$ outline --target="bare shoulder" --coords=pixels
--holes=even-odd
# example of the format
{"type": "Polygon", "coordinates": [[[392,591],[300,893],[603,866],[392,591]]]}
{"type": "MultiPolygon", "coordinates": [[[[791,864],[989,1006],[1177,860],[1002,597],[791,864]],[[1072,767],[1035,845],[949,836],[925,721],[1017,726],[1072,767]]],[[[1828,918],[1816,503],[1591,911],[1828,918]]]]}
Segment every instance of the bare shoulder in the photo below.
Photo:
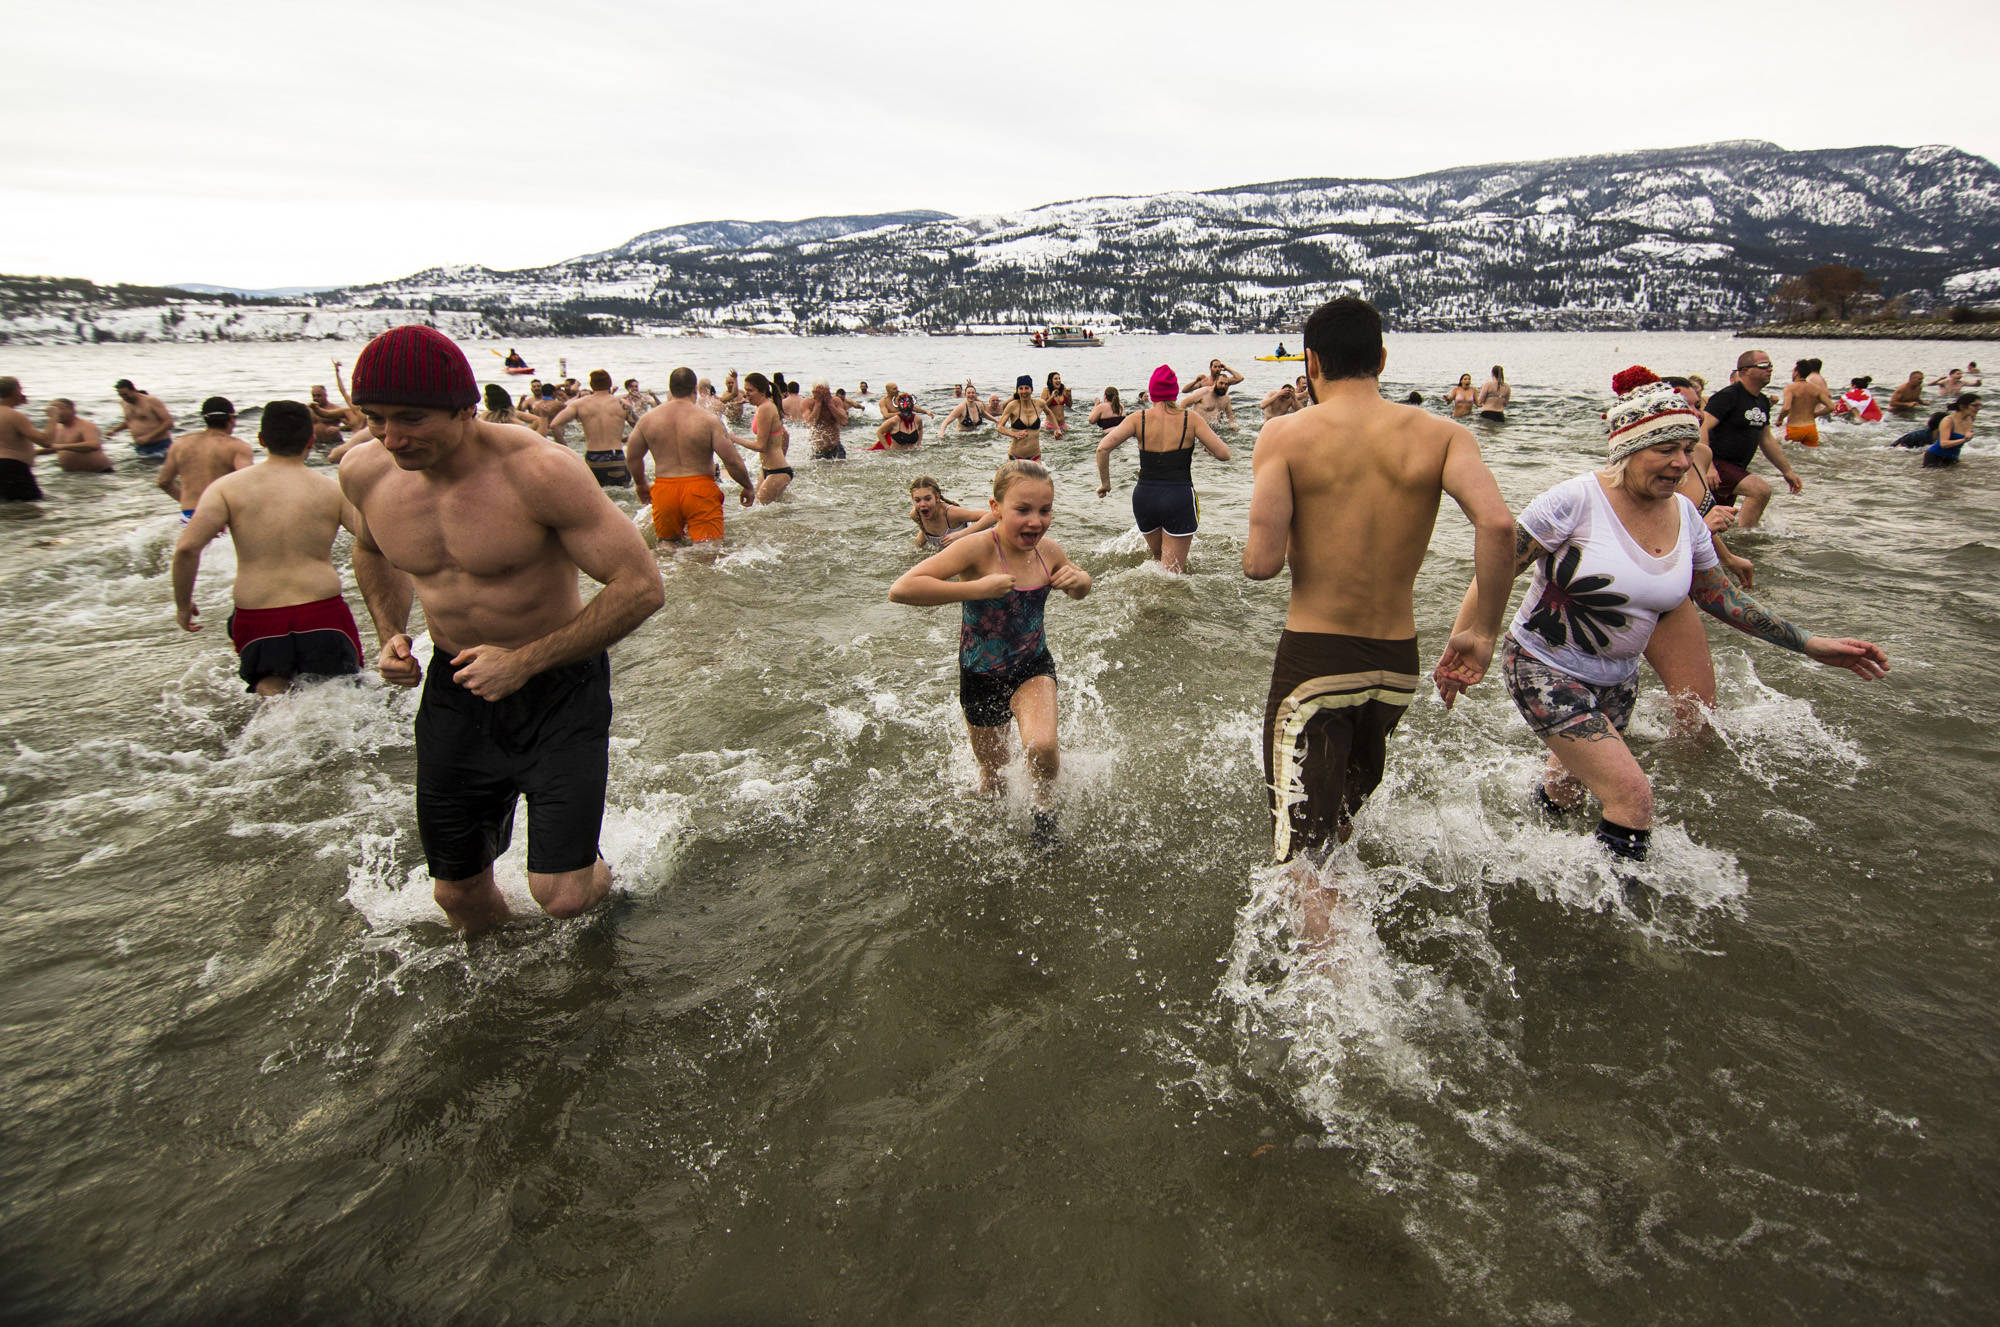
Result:
{"type": "Polygon", "coordinates": [[[338,466],[339,486],[350,498],[359,501],[387,471],[393,468],[393,460],[379,439],[370,439],[349,450],[341,459],[338,466]]]}
{"type": "Polygon", "coordinates": [[[597,499],[611,506],[586,463],[572,449],[554,444],[532,430],[516,425],[482,424],[481,445],[489,449],[503,468],[507,481],[530,509],[551,524],[569,524],[577,518],[577,504],[584,499],[597,499]]]}

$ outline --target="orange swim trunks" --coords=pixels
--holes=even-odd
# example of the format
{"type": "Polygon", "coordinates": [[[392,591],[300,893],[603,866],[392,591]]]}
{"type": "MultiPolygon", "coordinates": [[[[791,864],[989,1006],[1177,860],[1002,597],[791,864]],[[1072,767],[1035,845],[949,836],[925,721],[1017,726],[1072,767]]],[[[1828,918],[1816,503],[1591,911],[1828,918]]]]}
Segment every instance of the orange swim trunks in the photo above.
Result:
{"type": "Polygon", "coordinates": [[[1816,447],[1820,445],[1820,438],[1816,423],[1806,423],[1804,424],[1789,424],[1786,428],[1786,440],[1816,447]]]}
{"type": "Polygon", "coordinates": [[[724,533],[722,491],[710,475],[660,477],[652,482],[651,497],[655,532],[661,540],[676,540],[684,535],[694,541],[720,540],[724,533]]]}

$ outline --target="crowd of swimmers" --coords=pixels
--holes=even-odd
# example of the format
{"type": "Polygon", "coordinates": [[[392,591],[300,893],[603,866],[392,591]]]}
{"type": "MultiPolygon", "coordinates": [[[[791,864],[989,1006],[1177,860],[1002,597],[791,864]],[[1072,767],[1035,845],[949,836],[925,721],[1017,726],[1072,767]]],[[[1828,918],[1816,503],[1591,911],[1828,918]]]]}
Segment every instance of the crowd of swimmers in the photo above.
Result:
{"type": "MultiPolygon", "coordinates": [[[[609,375],[482,391],[462,350],[433,328],[407,325],[375,337],[329,397],[267,403],[258,422],[266,460],[257,465],[225,398],[204,401],[201,431],[174,438],[172,412],[126,380],[117,385],[134,444],[151,449],[185,522],[171,564],[177,621],[201,629],[195,591],[203,547],[226,530],[238,555],[230,632],[246,687],[274,695],[300,676],[355,673],[367,657],[330,554],[339,530],[352,532],[354,577],[379,642],[374,663],[386,683],[425,689],[416,720],[418,828],[438,903],[456,928],[476,933],[508,916],[491,871],[525,793],[530,893],[551,916],[577,915],[606,896],[611,871],[597,851],[608,765],[610,646],[664,602],[659,562],[605,490],[629,487],[649,509],[654,536],[715,549],[723,535],[724,473],[744,506],[780,500],[791,481],[790,431],[802,427],[815,458],[844,457],[843,430],[876,404],[875,449],[914,450],[933,416],[891,382],[878,394],[731,370],[720,391],[687,367],[669,373],[665,399],[609,375]],[[434,647],[427,669],[412,652],[409,614],[421,602],[434,647]],[[315,445],[331,444],[338,480],[305,464],[315,445]],[[583,455],[559,445],[572,422],[582,431],[583,455]],[[579,571],[604,587],[585,605],[579,571]]],[[[1549,759],[1529,797],[1534,813],[1562,822],[1596,799],[1595,837],[1618,862],[1645,859],[1654,813],[1651,785],[1625,742],[1644,656],[1674,699],[1678,725],[1697,728],[1715,701],[1715,670],[1697,613],[1868,680],[1887,674],[1886,654],[1868,640],[1812,634],[1752,598],[1753,565],[1721,537],[1755,528],[1775,489],[1750,469],[1761,453],[1795,495],[1805,488],[1777,436],[1827,417],[1881,418],[1864,378],[1834,399],[1814,361],[1801,361],[1777,404],[1764,394],[1776,367],[1762,350],[1744,351],[1724,388],[1631,365],[1611,376],[1605,462],[1510,510],[1463,417],[1505,415],[1512,393],[1500,365],[1477,390],[1465,374],[1434,411],[1384,399],[1381,319],[1367,301],[1344,296],[1318,309],[1303,327],[1304,374],[1263,396],[1241,569],[1257,581],[1290,572],[1289,601],[1264,708],[1263,761],[1276,860],[1288,864],[1302,937],[1320,940],[1332,924],[1329,861],[1383,775],[1388,740],[1422,683],[1412,596],[1442,498],[1451,497],[1474,528],[1474,574],[1429,679],[1447,706],[1499,663],[1508,693],[1549,759]],[[1514,580],[1533,569],[1526,599],[1508,620],[1514,580]]],[[[1018,734],[1036,839],[1056,838],[1057,668],[1043,621],[1051,590],[1081,601],[1093,580],[1052,535],[1058,492],[1041,450],[1067,435],[1074,399],[1059,373],[1020,377],[1006,398],[960,382],[937,431],[993,428],[1008,446],[984,501],[953,503],[929,475],[908,485],[919,560],[888,587],[895,603],[959,607],[959,699],[982,794],[1001,791],[1018,734]]],[[[1199,522],[1193,459],[1234,460],[1216,425],[1235,421],[1231,394],[1246,378],[1218,358],[1187,382],[1162,364],[1130,404],[1111,386],[1093,406],[1099,497],[1111,492],[1110,461],[1128,441],[1138,456],[1131,511],[1153,560],[1181,572],[1199,522]]],[[[0,450],[24,475],[39,451],[69,470],[101,470],[102,440],[62,401],[34,428],[18,381],[0,377],[0,450]]],[[[1928,383],[1948,398],[1925,432],[1954,461],[1979,412],[1977,364],[1928,383]]],[[[1891,411],[1918,407],[1926,382],[1916,373],[1889,401],[1891,411]]]]}

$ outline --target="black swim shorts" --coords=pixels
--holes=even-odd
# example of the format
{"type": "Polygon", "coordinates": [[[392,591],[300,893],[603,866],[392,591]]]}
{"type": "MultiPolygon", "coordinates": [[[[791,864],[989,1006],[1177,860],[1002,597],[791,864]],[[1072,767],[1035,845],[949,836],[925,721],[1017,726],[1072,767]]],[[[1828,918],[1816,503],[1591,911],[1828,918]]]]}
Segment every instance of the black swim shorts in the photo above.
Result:
{"type": "Polygon", "coordinates": [[[1012,722],[1011,700],[1016,691],[1030,679],[1041,676],[1055,677],[1056,671],[1052,655],[1045,648],[1009,672],[997,673],[979,672],[960,667],[960,700],[967,722],[974,727],[1003,727],[1012,722]]]}
{"type": "Polygon", "coordinates": [[[494,702],[484,701],[455,683],[455,670],[439,651],[427,673],[416,723],[418,827],[431,876],[444,881],[476,877],[509,847],[518,796],[528,797],[528,870],[551,875],[581,869],[596,861],[608,776],[608,736],[612,711],[607,654],[537,673],[516,693],[494,702]]]}
{"type": "Polygon", "coordinates": [[[44,496],[29,463],[16,459],[0,459],[0,500],[11,501],[41,501],[44,496]]]}
{"type": "Polygon", "coordinates": [[[1351,834],[1352,817],[1383,778],[1387,743],[1420,684],[1417,639],[1390,640],[1285,630],[1278,644],[1264,722],[1264,772],[1275,823],[1275,861],[1286,861],[1301,853],[1318,863],[1351,834]]]}
{"type": "Polygon", "coordinates": [[[1198,504],[1193,485],[1140,479],[1132,491],[1132,504],[1136,526],[1143,535],[1163,530],[1165,534],[1179,538],[1191,537],[1198,529],[1198,504]]]}
{"type": "Polygon", "coordinates": [[[601,487],[608,488],[630,487],[632,481],[622,451],[614,450],[586,451],[585,459],[601,487]]]}

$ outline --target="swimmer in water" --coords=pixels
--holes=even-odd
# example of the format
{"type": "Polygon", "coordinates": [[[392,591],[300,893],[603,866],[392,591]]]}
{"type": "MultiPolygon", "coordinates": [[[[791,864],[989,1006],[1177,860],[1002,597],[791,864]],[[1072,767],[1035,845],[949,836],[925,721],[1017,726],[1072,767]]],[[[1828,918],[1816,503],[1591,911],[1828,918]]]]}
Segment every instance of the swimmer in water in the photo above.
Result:
{"type": "Polygon", "coordinates": [[[1480,387],[1476,401],[1480,417],[1490,422],[1504,422],[1511,399],[1511,387],[1505,379],[1503,366],[1497,364],[1492,367],[1490,379],[1480,387]]]}
{"type": "Polygon", "coordinates": [[[739,504],[747,508],[755,502],[755,488],[733,439],[721,421],[694,405],[696,378],[691,369],[679,366],[669,376],[669,401],[642,418],[625,442],[625,458],[638,498],[652,507],[655,534],[662,544],[687,539],[706,556],[718,551],[724,534],[723,495],[714,475],[719,460],[740,488],[739,504]],[[652,460],[657,477],[647,480],[647,460],[652,460]]]}
{"type": "Polygon", "coordinates": [[[1018,725],[1032,782],[1036,839],[1047,844],[1054,839],[1053,785],[1059,771],[1055,664],[1045,642],[1044,609],[1051,588],[1079,600],[1089,594],[1091,579],[1047,533],[1053,519],[1054,484],[1047,470],[1033,461],[1008,460],[996,472],[990,509],[996,521],[983,537],[960,539],[899,576],[888,593],[892,602],[924,606],[961,604],[960,700],[979,773],[981,795],[994,796],[1002,792],[1002,770],[1009,758],[1009,726],[1018,725]]]}
{"type": "Polygon", "coordinates": [[[1785,440],[1816,448],[1820,444],[1817,419],[1833,414],[1835,407],[1832,397],[1825,387],[1815,384],[1811,379],[1810,361],[1800,360],[1795,365],[1791,381],[1782,391],[1778,412],[1784,420],[1785,440]]]}
{"type": "Polygon", "coordinates": [[[498,384],[488,384],[484,389],[485,410],[481,412],[480,419],[487,423],[507,424],[530,428],[538,433],[543,433],[546,423],[540,418],[515,409],[511,397],[505,388],[498,384]]]}
{"type": "Polygon", "coordinates": [[[1464,373],[1453,388],[1447,393],[1445,398],[1451,409],[1451,413],[1454,418],[1464,418],[1472,413],[1478,398],[1478,392],[1472,383],[1471,374],[1464,373]]]}
{"type": "MultiPolygon", "coordinates": [[[[1620,396],[1607,413],[1608,465],[1559,484],[1531,502],[1516,522],[1513,575],[1534,566],[1534,582],[1508,633],[1502,657],[1508,689],[1529,727],[1550,751],[1534,796],[1541,811],[1554,819],[1581,805],[1587,789],[1602,805],[1595,838],[1616,860],[1639,861],[1647,857],[1655,804],[1650,782],[1624,740],[1636,698],[1638,661],[1661,615],[1688,599],[1737,630],[1871,680],[1885,676],[1889,667],[1881,647],[1860,639],[1819,637],[1776,617],[1728,580],[1717,563],[1708,529],[1679,489],[1700,431],[1699,416],[1674,389],[1655,380],[1620,396]]],[[[1447,706],[1486,671],[1447,649],[1432,677],[1447,706]]],[[[1469,588],[1453,630],[1463,631],[1488,603],[1483,586],[1469,588]]]]}
{"type": "MultiPolygon", "coordinates": [[[[912,450],[922,442],[924,426],[912,397],[907,394],[900,394],[893,399],[893,408],[877,429],[877,447],[892,450],[912,450]]],[[[885,398],[885,404],[889,404],[889,398],[885,398]]]]}
{"type": "Polygon", "coordinates": [[[98,426],[92,421],[79,415],[73,402],[65,397],[51,400],[48,416],[50,439],[47,449],[54,454],[59,469],[66,472],[91,473],[110,473],[114,468],[111,458],[104,451],[98,426]]]}
{"type": "Polygon", "coordinates": [[[226,474],[249,467],[255,460],[250,446],[233,435],[237,415],[228,399],[216,396],[202,402],[203,430],[177,438],[169,449],[156,479],[159,488],[177,501],[183,526],[189,522],[207,486],[226,474]]]}
{"type": "Polygon", "coordinates": [[[1066,433],[1066,411],[1073,399],[1071,391],[1063,384],[1060,373],[1052,371],[1047,374],[1045,389],[1041,399],[1046,426],[1053,438],[1062,438],[1066,433]]]}
{"type": "Polygon", "coordinates": [[[1922,464],[1925,468],[1942,468],[1958,464],[1962,447],[1971,437],[1972,427],[1981,408],[1981,397],[1977,394],[1968,392],[1960,395],[1955,401],[1951,410],[1943,415],[1935,427],[1935,439],[1923,453],[1922,464]]]}
{"type": "Polygon", "coordinates": [[[962,431],[969,431],[990,422],[994,418],[972,382],[968,380],[959,391],[960,399],[940,426],[940,437],[944,429],[956,423],[962,431]]]}
{"type": "Polygon", "coordinates": [[[1264,780],[1274,833],[1274,852],[1298,907],[1301,939],[1316,946],[1331,938],[1334,894],[1327,880],[1331,856],[1353,831],[1353,818],[1383,777],[1389,740],[1420,684],[1413,587],[1431,540],[1441,498],[1449,493],[1473,525],[1478,612],[1450,641],[1451,653],[1482,661],[1491,654],[1509,589],[1511,515],[1470,431],[1446,418],[1383,399],[1379,377],[1387,359],[1379,314],[1367,301],[1346,295],[1315,310],[1303,329],[1306,364],[1316,401],[1313,407],[1264,424],[1252,454],[1254,480],[1242,566],[1247,578],[1262,581],[1290,569],[1289,605],[1275,655],[1264,715],[1264,780]]]}
{"type": "MultiPolygon", "coordinates": [[[[0,502],[40,502],[44,494],[34,476],[33,467],[38,451],[49,449],[52,437],[33,423],[22,409],[28,402],[18,379],[10,375],[0,378],[0,502]]],[[[44,423],[52,429],[54,416],[46,414],[44,423]]]]}
{"type": "Polygon", "coordinates": [[[1232,454],[1205,419],[1174,404],[1178,385],[1170,366],[1160,365],[1149,381],[1149,396],[1159,403],[1131,416],[1104,436],[1096,451],[1100,499],[1110,492],[1109,456],[1129,438],[1138,439],[1140,473],[1131,498],[1135,523],[1148,545],[1151,556],[1169,573],[1182,573],[1198,522],[1198,506],[1191,476],[1191,462],[1197,443],[1219,461],[1227,462],[1232,454]],[[1146,436],[1149,426],[1153,435],[1150,445],[1146,436]]]}
{"type": "Polygon", "coordinates": [[[359,533],[359,519],[333,478],[308,468],[305,461],[313,445],[315,418],[307,404],[273,400],[263,409],[258,437],[268,456],[262,463],[224,475],[208,485],[173,550],[172,579],[176,618],[184,631],[200,631],[194,593],[204,547],[227,529],[237,562],[228,630],[239,657],[239,675],[250,691],[265,698],[287,692],[298,675],[335,676],[359,673],[364,656],[360,637],[331,559],[331,547],[341,528],[359,533]]]}
{"type": "Polygon", "coordinates": [[[1235,419],[1229,393],[1231,388],[1245,381],[1245,377],[1218,359],[1211,359],[1207,372],[1199,376],[1185,388],[1190,393],[1203,389],[1209,389],[1201,413],[1213,423],[1218,417],[1234,425],[1235,419]]]}
{"type": "Polygon", "coordinates": [[[1116,386],[1107,386],[1100,400],[1094,406],[1086,422],[1104,431],[1115,428],[1125,417],[1121,396],[1116,386]]]}
{"type": "MultiPolygon", "coordinates": [[[[493,861],[509,846],[518,799],[528,797],[528,891],[548,916],[573,918],[600,904],[610,893],[611,869],[598,851],[607,784],[611,698],[609,648],[662,606],[660,570],[633,524],[602,490],[581,458],[522,429],[478,421],[479,388],[459,346],[433,328],[409,324],[376,336],[357,359],[352,394],[380,439],[351,451],[340,470],[340,487],[361,518],[352,553],[356,577],[381,643],[378,665],[385,684],[424,688],[415,719],[416,820],[435,900],[455,929],[470,934],[503,923],[511,911],[494,878],[493,861]],[[427,670],[413,654],[408,619],[413,602],[421,602],[435,648],[427,670]],[[603,587],[585,604],[578,584],[585,576],[603,587]]],[[[680,368],[681,397],[692,398],[694,374],[680,368]]],[[[685,408],[708,428],[722,427],[687,401],[685,408]]]]}
{"type": "Polygon", "coordinates": [[[1023,374],[1018,377],[1014,395],[997,412],[997,430],[1010,440],[1009,459],[1040,461],[1041,457],[1041,442],[1042,404],[1034,397],[1032,375],[1023,374]]]}
{"type": "Polygon", "coordinates": [[[773,384],[762,373],[753,372],[744,379],[744,399],[752,408],[752,430],[753,448],[759,455],[760,471],[756,492],[756,503],[767,503],[775,500],[785,492],[796,473],[788,461],[789,433],[785,426],[781,410],[773,396],[773,384]]]}
{"type": "Polygon", "coordinates": [[[982,511],[956,505],[945,498],[937,481],[928,475],[912,480],[909,490],[912,502],[908,517],[919,527],[914,546],[934,552],[940,551],[966,535],[990,528],[998,519],[991,510],[982,511]]]}
{"type": "Polygon", "coordinates": [[[1287,383],[1268,394],[1261,400],[1260,406],[1265,421],[1295,412],[1304,407],[1295,384],[1287,383]]]}
{"type": "Polygon", "coordinates": [[[633,482],[622,452],[628,426],[634,423],[624,400],[612,392],[612,377],[604,368],[589,372],[590,391],[569,401],[550,421],[551,431],[559,435],[573,418],[583,431],[585,460],[601,487],[623,489],[633,482]]]}
{"type": "Polygon", "coordinates": [[[1925,385],[1923,371],[1912,371],[1906,380],[1892,392],[1889,402],[1889,408],[1893,410],[1913,410],[1921,404],[1925,385]]]}
{"type": "Polygon", "coordinates": [[[833,396],[826,380],[814,381],[811,398],[805,406],[801,417],[811,430],[811,453],[813,458],[821,460],[844,459],[847,454],[840,438],[840,430],[848,423],[847,403],[833,396]]]}
{"type": "Polygon", "coordinates": [[[104,434],[109,437],[129,429],[135,450],[142,459],[160,460],[165,457],[173,439],[173,419],[171,411],[157,398],[136,388],[129,379],[121,379],[114,385],[123,409],[123,419],[104,434]]]}

